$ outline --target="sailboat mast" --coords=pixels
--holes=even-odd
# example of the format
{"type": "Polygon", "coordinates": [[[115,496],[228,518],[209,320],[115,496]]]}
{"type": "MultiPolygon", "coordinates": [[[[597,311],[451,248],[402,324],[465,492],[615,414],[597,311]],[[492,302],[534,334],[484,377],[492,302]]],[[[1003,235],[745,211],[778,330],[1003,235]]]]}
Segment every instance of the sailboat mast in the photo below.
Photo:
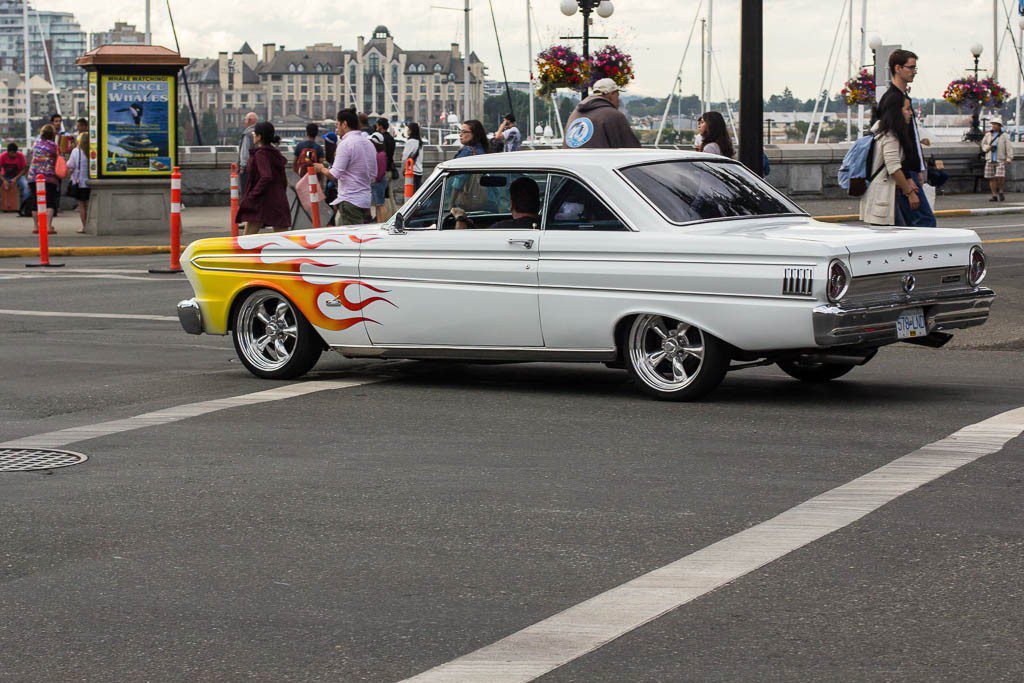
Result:
{"type": "Polygon", "coordinates": [[[465,0],[464,5],[464,17],[465,49],[463,69],[464,85],[464,100],[463,121],[470,119],[472,115],[470,110],[471,104],[471,95],[470,70],[469,66],[471,45],[470,40],[470,0],[465,0]]]}
{"type": "Polygon", "coordinates": [[[532,139],[535,134],[535,89],[533,67],[532,28],[532,15],[531,0],[526,0],[527,22],[528,62],[529,84],[529,129],[526,137],[532,139]]]}
{"type": "Polygon", "coordinates": [[[26,140],[25,144],[27,149],[31,141],[32,136],[31,123],[32,110],[31,103],[30,74],[29,41],[28,0],[22,0],[23,8],[24,75],[25,97],[25,136],[26,140]]]}

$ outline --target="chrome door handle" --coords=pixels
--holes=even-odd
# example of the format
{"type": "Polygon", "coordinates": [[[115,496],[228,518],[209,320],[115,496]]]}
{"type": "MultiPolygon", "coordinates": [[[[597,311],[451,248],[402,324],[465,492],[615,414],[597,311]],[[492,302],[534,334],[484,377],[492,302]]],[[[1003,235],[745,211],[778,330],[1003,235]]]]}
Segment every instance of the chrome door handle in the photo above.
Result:
{"type": "Polygon", "coordinates": [[[527,249],[531,249],[535,241],[531,239],[509,239],[507,244],[514,245],[520,245],[527,249]]]}

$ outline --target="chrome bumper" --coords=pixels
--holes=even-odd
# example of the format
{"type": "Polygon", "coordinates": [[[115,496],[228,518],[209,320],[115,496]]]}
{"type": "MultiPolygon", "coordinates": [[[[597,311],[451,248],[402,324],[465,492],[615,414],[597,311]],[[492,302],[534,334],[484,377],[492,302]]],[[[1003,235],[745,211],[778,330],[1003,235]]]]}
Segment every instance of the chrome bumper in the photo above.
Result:
{"type": "Polygon", "coordinates": [[[194,298],[179,302],[177,305],[178,318],[183,329],[190,334],[198,335],[203,333],[202,316],[200,307],[194,298]]]}
{"type": "Polygon", "coordinates": [[[888,343],[898,341],[895,322],[901,313],[912,308],[923,308],[929,334],[933,332],[977,326],[986,323],[995,293],[988,288],[978,287],[972,290],[918,299],[907,297],[899,301],[858,307],[841,304],[816,306],[813,310],[813,325],[816,344],[825,347],[854,344],[873,343],[888,343]]]}

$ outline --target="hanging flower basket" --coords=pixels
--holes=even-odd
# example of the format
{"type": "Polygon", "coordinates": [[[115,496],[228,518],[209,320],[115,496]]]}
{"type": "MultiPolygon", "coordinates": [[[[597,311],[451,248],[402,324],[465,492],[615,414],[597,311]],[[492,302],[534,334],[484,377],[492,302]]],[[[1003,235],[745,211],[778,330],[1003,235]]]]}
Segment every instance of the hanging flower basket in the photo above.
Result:
{"type": "Polygon", "coordinates": [[[609,45],[604,47],[590,57],[590,84],[604,78],[610,78],[621,87],[627,86],[629,82],[635,79],[631,56],[621,51],[615,46],[609,45]]]}
{"type": "Polygon", "coordinates": [[[993,78],[987,78],[979,80],[972,76],[956,79],[949,84],[943,94],[943,98],[948,102],[956,106],[973,106],[977,104],[990,107],[1000,107],[1009,97],[1009,92],[1004,88],[993,78]]]}
{"type": "Polygon", "coordinates": [[[577,90],[581,90],[589,77],[589,66],[584,61],[582,57],[571,48],[563,45],[554,45],[539,54],[537,60],[539,88],[538,93],[541,97],[553,94],[558,88],[567,88],[577,90]]]}
{"type": "Polygon", "coordinates": [[[859,75],[847,81],[844,88],[842,89],[841,94],[848,106],[867,105],[871,105],[875,103],[876,84],[873,76],[867,69],[863,69],[859,75]]]}

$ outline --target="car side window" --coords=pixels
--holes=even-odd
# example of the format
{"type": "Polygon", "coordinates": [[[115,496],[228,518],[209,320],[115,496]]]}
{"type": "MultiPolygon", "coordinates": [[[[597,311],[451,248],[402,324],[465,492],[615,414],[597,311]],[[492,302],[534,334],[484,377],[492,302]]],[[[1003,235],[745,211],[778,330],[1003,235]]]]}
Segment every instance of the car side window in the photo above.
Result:
{"type": "Polygon", "coordinates": [[[442,229],[539,229],[542,221],[544,199],[548,177],[546,173],[528,173],[512,171],[492,171],[488,172],[469,172],[452,174],[446,184],[441,210],[442,214],[442,229]],[[456,222],[455,215],[464,212],[468,220],[456,222]]]}
{"type": "Polygon", "coordinates": [[[566,176],[551,175],[545,230],[585,231],[628,231],[628,227],[589,189],[577,180],[566,176]]]}
{"type": "Polygon", "coordinates": [[[405,216],[404,223],[405,229],[437,229],[437,223],[442,195],[442,183],[438,183],[432,191],[420,201],[409,215],[405,216]]]}

